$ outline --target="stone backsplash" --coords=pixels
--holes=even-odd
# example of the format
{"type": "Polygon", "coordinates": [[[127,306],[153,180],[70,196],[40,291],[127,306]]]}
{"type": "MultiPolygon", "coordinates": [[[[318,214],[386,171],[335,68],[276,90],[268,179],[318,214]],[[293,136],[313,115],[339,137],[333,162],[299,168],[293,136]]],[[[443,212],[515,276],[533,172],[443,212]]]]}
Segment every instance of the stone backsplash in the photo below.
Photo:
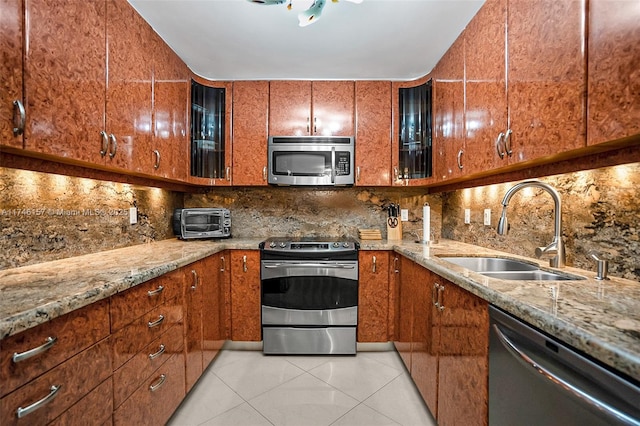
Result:
{"type": "MultiPolygon", "coordinates": [[[[595,264],[588,254],[593,251],[609,261],[609,275],[640,281],[640,163],[630,164],[546,177],[538,179],[553,186],[561,195],[563,236],[566,248],[567,264],[583,269],[595,271],[595,264]]],[[[496,233],[496,226],[502,210],[501,202],[506,191],[516,182],[460,190],[443,194],[443,237],[533,258],[536,247],[545,246],[551,242],[554,230],[553,199],[544,190],[527,188],[515,194],[510,200],[507,213],[511,231],[503,237],[496,233]],[[491,226],[483,225],[483,211],[491,208],[491,226]],[[464,211],[467,207],[471,212],[471,224],[464,224],[464,211]]]]}
{"type": "Polygon", "coordinates": [[[138,187],[126,184],[6,168],[0,168],[0,263],[0,269],[5,269],[160,240],[173,237],[170,220],[173,209],[183,204],[183,193],[147,187],[138,187]],[[137,224],[129,225],[129,207],[137,207],[137,224]]]}
{"type": "Polygon", "coordinates": [[[295,187],[277,187],[259,188],[246,187],[242,188],[216,188],[201,194],[185,194],[185,207],[225,207],[231,209],[232,221],[232,237],[249,238],[279,236],[325,236],[358,237],[358,228],[381,230],[382,238],[386,238],[387,207],[392,203],[400,204],[400,209],[408,209],[408,221],[403,222],[403,238],[408,239],[422,237],[422,206],[427,201],[431,207],[431,227],[434,234],[440,236],[442,203],[440,195],[424,195],[427,191],[421,188],[336,188],[326,189],[295,187]]]}

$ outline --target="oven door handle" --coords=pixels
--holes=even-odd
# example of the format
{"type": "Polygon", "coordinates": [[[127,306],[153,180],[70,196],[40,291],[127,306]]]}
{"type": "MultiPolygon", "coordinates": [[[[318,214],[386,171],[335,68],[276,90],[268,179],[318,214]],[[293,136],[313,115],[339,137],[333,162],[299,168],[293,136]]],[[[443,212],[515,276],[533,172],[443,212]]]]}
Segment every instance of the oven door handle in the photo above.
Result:
{"type": "Polygon", "coordinates": [[[314,263],[278,263],[274,264],[266,264],[262,266],[267,269],[286,268],[314,268],[337,269],[355,269],[356,265],[348,264],[336,264],[314,263]]]}
{"type": "Polygon", "coordinates": [[[336,152],[335,151],[335,147],[332,147],[331,150],[331,183],[333,184],[335,183],[336,171],[336,166],[335,161],[336,155],[335,157],[336,152]]]}

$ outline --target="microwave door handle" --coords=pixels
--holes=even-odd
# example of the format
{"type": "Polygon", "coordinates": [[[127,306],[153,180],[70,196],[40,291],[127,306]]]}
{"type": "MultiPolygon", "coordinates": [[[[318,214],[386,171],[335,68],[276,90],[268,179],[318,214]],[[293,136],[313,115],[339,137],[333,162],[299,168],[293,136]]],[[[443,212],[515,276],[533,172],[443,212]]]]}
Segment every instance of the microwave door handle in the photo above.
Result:
{"type": "Polygon", "coordinates": [[[331,183],[334,184],[335,182],[335,176],[336,172],[335,167],[335,147],[332,147],[331,150],[331,183]]]}

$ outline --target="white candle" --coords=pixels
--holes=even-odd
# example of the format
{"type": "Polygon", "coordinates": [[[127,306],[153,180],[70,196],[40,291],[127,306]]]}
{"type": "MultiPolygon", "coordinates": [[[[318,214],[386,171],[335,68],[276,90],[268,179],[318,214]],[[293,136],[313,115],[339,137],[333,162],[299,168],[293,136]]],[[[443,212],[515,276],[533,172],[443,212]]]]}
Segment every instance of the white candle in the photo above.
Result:
{"type": "Polygon", "coordinates": [[[430,241],[430,207],[426,202],[423,208],[423,241],[430,241]]]}

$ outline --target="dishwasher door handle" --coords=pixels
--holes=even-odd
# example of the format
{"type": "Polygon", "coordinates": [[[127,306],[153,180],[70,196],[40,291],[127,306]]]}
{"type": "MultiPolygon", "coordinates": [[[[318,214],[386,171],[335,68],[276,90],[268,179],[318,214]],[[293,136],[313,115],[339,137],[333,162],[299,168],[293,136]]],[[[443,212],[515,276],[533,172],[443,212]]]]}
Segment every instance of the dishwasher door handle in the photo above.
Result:
{"type": "Polygon", "coordinates": [[[534,369],[545,378],[558,385],[569,393],[590,405],[594,406],[600,411],[631,425],[636,425],[640,424],[636,419],[598,399],[550,371],[536,362],[521,349],[504,334],[497,324],[491,325],[499,340],[508,351],[514,356],[521,359],[527,365],[534,369]]]}

